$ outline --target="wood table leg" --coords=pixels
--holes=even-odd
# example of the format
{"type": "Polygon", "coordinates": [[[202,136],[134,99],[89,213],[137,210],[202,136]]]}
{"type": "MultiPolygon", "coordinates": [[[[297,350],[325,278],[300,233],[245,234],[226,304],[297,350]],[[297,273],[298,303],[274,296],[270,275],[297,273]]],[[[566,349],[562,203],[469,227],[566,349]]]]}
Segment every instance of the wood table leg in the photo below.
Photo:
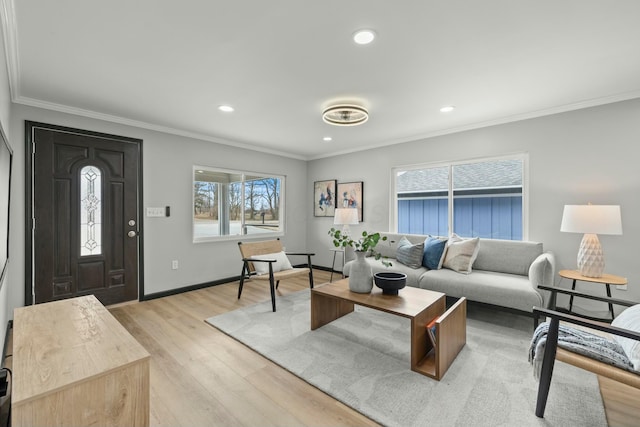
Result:
{"type": "Polygon", "coordinates": [[[446,304],[445,296],[443,296],[431,305],[427,307],[420,313],[411,319],[411,370],[424,374],[424,372],[418,368],[418,365],[433,347],[427,336],[426,326],[431,320],[445,312],[446,304]]]}
{"type": "Polygon", "coordinates": [[[311,330],[314,330],[327,324],[345,315],[354,311],[354,303],[324,295],[311,291],[311,330]]]}

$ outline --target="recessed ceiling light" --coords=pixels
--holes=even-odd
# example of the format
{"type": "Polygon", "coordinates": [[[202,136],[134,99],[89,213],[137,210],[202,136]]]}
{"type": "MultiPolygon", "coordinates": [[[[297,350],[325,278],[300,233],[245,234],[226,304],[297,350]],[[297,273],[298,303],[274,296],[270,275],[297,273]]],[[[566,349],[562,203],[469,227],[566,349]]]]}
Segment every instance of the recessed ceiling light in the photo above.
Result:
{"type": "Polygon", "coordinates": [[[326,136],[327,137],[323,137],[323,141],[328,142],[332,141],[332,137],[326,136]]]}
{"type": "Polygon", "coordinates": [[[442,106],[444,107],[440,108],[440,112],[446,113],[451,112],[455,109],[455,106],[442,106]]]}
{"type": "Polygon", "coordinates": [[[375,33],[373,30],[365,29],[364,29],[356,31],[353,36],[353,40],[358,44],[363,45],[371,43],[375,38],[375,33]]]}
{"type": "Polygon", "coordinates": [[[228,105],[221,105],[217,108],[221,111],[226,112],[233,112],[234,110],[234,108],[228,105]]]}

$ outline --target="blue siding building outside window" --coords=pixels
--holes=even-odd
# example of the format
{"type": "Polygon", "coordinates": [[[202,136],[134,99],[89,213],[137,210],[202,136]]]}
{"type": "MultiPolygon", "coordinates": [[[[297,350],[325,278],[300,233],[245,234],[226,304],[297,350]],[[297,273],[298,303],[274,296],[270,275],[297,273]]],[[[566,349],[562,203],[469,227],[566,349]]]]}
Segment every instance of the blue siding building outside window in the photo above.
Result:
{"type": "Polygon", "coordinates": [[[396,169],[397,229],[399,233],[447,236],[450,231],[464,237],[477,237],[510,240],[522,240],[525,234],[523,229],[524,215],[523,209],[524,191],[524,163],[527,156],[515,156],[499,159],[492,159],[431,166],[427,165],[413,169],[396,169]],[[449,215],[453,216],[449,225],[449,215]],[[453,206],[449,205],[452,200],[453,206]]]}
{"type": "Polygon", "coordinates": [[[422,199],[398,200],[398,232],[410,234],[430,234],[436,236],[448,236],[448,200],[440,198],[434,199],[422,199]]]}
{"type": "MultiPolygon", "coordinates": [[[[454,198],[454,230],[459,236],[514,240],[522,240],[522,196],[515,196],[454,198]]],[[[429,234],[439,236],[448,236],[447,223],[448,203],[447,199],[410,199],[412,200],[398,200],[398,232],[412,234],[429,234]]]]}

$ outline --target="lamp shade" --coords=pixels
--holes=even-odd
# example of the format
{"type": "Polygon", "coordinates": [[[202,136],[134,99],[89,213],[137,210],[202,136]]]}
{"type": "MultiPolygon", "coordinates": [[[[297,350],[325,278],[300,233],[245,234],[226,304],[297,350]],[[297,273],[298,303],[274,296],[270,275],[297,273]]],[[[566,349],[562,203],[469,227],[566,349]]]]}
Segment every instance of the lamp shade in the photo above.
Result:
{"type": "Polygon", "coordinates": [[[621,217],[619,205],[565,205],[562,218],[561,229],[562,232],[570,232],[592,234],[621,235],[622,233],[621,217]]]}
{"type": "Polygon", "coordinates": [[[358,218],[358,210],[351,208],[339,208],[335,210],[334,223],[336,225],[355,225],[359,223],[358,218]]]}

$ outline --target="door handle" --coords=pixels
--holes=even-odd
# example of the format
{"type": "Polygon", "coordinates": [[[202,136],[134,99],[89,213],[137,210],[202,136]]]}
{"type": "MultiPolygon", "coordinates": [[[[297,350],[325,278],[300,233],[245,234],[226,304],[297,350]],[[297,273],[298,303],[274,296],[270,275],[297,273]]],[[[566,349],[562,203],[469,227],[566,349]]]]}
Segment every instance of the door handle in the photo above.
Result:
{"type": "Polygon", "coordinates": [[[136,231],[135,231],[132,230],[127,233],[128,237],[132,238],[136,236],[137,235],[136,231]]]}

